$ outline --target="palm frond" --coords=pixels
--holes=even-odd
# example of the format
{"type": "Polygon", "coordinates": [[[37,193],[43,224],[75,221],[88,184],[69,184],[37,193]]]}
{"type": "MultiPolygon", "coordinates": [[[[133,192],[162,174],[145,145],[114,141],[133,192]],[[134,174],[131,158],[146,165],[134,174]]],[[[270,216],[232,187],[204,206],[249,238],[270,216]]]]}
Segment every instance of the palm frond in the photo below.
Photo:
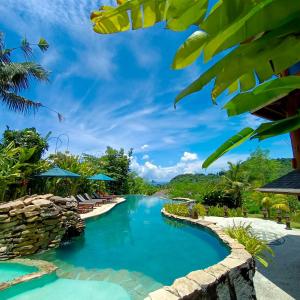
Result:
{"type": "Polygon", "coordinates": [[[43,105],[39,102],[37,102],[33,101],[21,96],[14,93],[8,92],[1,90],[0,93],[2,102],[11,110],[17,112],[27,113],[31,111],[35,112],[43,105]]]}
{"type": "Polygon", "coordinates": [[[35,63],[31,62],[25,62],[23,63],[7,63],[0,66],[0,82],[2,87],[8,90],[16,92],[29,87],[29,83],[31,78],[33,78],[42,81],[47,81],[49,76],[49,72],[48,72],[41,66],[35,63]]]}

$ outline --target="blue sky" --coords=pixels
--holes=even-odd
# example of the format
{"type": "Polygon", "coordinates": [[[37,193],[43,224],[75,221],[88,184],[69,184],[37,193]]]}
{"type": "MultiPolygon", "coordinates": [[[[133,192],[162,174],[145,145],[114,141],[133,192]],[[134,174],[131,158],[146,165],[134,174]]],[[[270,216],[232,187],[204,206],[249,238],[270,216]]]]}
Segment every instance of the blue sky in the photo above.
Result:
{"type": "MultiPolygon", "coordinates": [[[[200,59],[196,64],[182,71],[173,71],[170,67],[176,50],[191,32],[175,33],[164,29],[162,24],[150,29],[105,36],[94,33],[88,15],[102,4],[110,4],[110,1],[80,0],[26,0],[7,0],[0,4],[1,22],[1,31],[5,32],[7,47],[17,46],[23,36],[34,42],[43,37],[50,43],[50,50],[44,54],[35,51],[34,59],[52,72],[50,83],[34,84],[24,95],[40,101],[44,104],[62,113],[65,120],[60,124],[54,114],[43,108],[35,115],[24,116],[9,112],[0,105],[0,130],[3,131],[7,125],[14,130],[35,126],[43,135],[52,130],[52,137],[61,136],[62,144],[58,145],[58,150],[63,151],[67,149],[67,139],[69,139],[69,151],[79,154],[83,152],[98,155],[104,152],[107,145],[117,148],[134,148],[134,156],[132,168],[145,178],[165,181],[180,173],[193,172],[201,172],[201,162],[222,142],[245,126],[255,126],[261,121],[247,114],[240,117],[228,119],[221,106],[230,97],[225,94],[219,98],[219,106],[212,106],[209,87],[183,100],[174,111],[173,101],[177,93],[207,68],[200,59]]],[[[266,149],[272,149],[271,157],[291,157],[289,136],[282,136],[259,143],[255,141],[249,142],[220,159],[205,172],[213,172],[224,168],[228,160],[235,161],[246,158],[248,154],[259,146],[266,149]]],[[[50,141],[50,151],[55,152],[55,138],[50,141]]]]}

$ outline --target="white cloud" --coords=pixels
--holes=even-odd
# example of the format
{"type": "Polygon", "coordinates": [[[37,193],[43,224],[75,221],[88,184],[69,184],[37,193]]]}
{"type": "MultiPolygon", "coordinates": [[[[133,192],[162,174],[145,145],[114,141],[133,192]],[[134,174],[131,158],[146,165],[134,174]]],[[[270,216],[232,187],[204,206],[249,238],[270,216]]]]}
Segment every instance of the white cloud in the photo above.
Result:
{"type": "Polygon", "coordinates": [[[181,157],[181,161],[185,161],[183,162],[189,161],[193,161],[198,159],[198,157],[196,153],[184,152],[183,156],[181,157]]]}
{"type": "Polygon", "coordinates": [[[146,155],[143,155],[142,159],[145,160],[149,160],[150,156],[149,158],[149,155],[145,154],[146,155]]]}
{"type": "Polygon", "coordinates": [[[147,144],[145,144],[142,146],[141,147],[142,150],[147,150],[145,149],[149,148],[149,145],[147,144]]]}
{"type": "Polygon", "coordinates": [[[202,164],[204,160],[198,158],[197,154],[184,152],[188,154],[182,156],[180,160],[175,164],[167,167],[158,165],[148,161],[143,164],[138,162],[137,158],[133,158],[131,165],[132,170],[134,170],[140,176],[149,180],[153,180],[161,182],[165,182],[180,174],[189,174],[213,172],[217,172],[223,169],[227,168],[227,161],[236,162],[240,160],[244,160],[249,156],[246,154],[232,154],[226,155],[222,157],[213,164],[210,168],[206,170],[202,169],[202,164]],[[192,159],[182,160],[183,157],[193,158],[192,159]],[[196,155],[189,155],[194,154],[196,155]]]}

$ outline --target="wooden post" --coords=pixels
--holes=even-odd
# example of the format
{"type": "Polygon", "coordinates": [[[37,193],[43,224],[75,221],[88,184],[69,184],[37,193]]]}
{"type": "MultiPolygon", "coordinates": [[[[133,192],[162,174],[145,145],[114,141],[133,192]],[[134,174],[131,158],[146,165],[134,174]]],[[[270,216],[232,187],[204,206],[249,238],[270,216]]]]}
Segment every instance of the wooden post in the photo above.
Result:
{"type": "MultiPolygon", "coordinates": [[[[293,168],[296,169],[300,169],[300,129],[290,133],[290,136],[293,153],[294,157],[293,162],[293,168]]],[[[288,101],[287,107],[287,111],[288,117],[296,115],[300,109],[300,96],[299,92],[296,92],[289,96],[288,101]]]]}

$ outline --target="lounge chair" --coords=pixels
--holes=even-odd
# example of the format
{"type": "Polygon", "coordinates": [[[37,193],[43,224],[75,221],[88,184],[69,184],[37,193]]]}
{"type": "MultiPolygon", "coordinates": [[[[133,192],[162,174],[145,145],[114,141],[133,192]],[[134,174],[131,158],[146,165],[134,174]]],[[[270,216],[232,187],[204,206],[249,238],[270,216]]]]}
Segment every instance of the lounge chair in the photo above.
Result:
{"type": "Polygon", "coordinates": [[[92,198],[88,193],[84,193],[84,195],[83,195],[87,200],[89,202],[95,203],[96,208],[97,207],[101,206],[104,202],[104,200],[100,198],[92,198]]]}
{"type": "Polygon", "coordinates": [[[86,213],[92,211],[94,209],[95,203],[87,201],[80,195],[76,195],[75,198],[77,200],[78,204],[78,212],[81,213],[86,213]]]}

